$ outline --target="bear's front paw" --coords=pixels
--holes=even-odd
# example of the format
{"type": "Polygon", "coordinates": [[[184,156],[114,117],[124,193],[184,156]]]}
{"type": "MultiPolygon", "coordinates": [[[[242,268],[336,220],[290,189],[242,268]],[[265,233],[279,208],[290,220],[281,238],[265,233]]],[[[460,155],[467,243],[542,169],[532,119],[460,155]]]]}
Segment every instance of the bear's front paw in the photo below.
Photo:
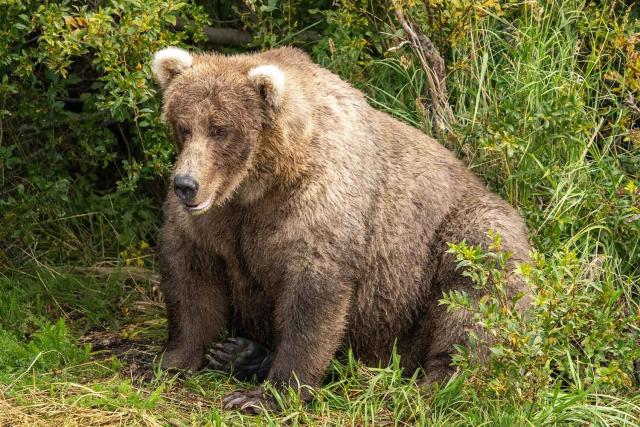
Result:
{"type": "Polygon", "coordinates": [[[266,395],[262,386],[254,389],[248,390],[238,391],[230,393],[223,398],[222,403],[224,409],[233,410],[239,410],[247,414],[256,415],[264,412],[278,409],[276,401],[266,395]]]}
{"type": "Polygon", "coordinates": [[[245,338],[238,337],[228,339],[223,342],[217,344],[205,355],[208,362],[204,369],[220,371],[231,374],[243,381],[248,381],[254,378],[259,382],[265,379],[268,373],[271,363],[271,352],[263,346],[255,342],[245,338]]]}

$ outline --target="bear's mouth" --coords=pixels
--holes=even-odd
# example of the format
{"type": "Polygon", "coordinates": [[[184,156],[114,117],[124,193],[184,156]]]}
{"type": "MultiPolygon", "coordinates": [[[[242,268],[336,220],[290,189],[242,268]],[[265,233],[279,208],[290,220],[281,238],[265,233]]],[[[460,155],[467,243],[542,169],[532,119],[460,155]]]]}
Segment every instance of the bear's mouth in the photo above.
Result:
{"type": "Polygon", "coordinates": [[[193,215],[199,215],[203,214],[208,211],[211,206],[213,202],[213,196],[211,196],[205,201],[199,204],[195,205],[185,204],[185,206],[188,212],[193,215]]]}

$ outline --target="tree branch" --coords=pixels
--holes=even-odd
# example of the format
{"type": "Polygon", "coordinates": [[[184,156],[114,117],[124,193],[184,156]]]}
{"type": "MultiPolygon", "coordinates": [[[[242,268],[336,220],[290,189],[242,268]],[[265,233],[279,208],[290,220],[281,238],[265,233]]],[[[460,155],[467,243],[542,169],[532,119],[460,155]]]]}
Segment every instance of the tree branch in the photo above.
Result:
{"type": "MultiPolygon", "coordinates": [[[[244,46],[252,42],[253,37],[251,34],[244,31],[232,28],[213,28],[205,25],[202,30],[210,43],[221,45],[244,46]]],[[[192,25],[193,22],[185,20],[179,17],[176,20],[175,30],[181,31],[185,29],[186,25],[192,25]]]]}
{"type": "MultiPolygon", "coordinates": [[[[231,28],[215,28],[207,26],[203,26],[202,30],[210,43],[218,45],[245,46],[251,43],[253,39],[253,35],[251,33],[237,29],[231,28]]],[[[306,30],[295,34],[295,38],[303,42],[315,42],[319,40],[320,36],[317,32],[306,30]]],[[[183,31],[187,25],[193,25],[192,21],[187,20],[177,17],[174,29],[178,31],[183,31]]]]}
{"type": "Polygon", "coordinates": [[[428,37],[417,30],[411,23],[406,20],[401,6],[395,3],[394,7],[396,16],[407,37],[420,61],[422,67],[426,73],[428,81],[429,94],[433,104],[431,109],[433,114],[435,131],[439,133],[446,132],[447,134],[447,143],[451,137],[456,137],[451,127],[455,120],[454,115],[448,100],[448,96],[445,83],[446,73],[444,60],[433,43],[428,37]]]}

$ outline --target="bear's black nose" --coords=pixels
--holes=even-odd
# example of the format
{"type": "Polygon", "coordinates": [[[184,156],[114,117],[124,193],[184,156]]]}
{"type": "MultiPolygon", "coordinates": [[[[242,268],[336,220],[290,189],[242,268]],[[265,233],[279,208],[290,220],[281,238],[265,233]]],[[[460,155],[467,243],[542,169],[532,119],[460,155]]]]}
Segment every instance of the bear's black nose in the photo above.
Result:
{"type": "Polygon", "coordinates": [[[191,176],[187,175],[177,175],[174,180],[174,190],[176,194],[179,199],[186,203],[190,202],[196,195],[198,191],[199,186],[198,182],[194,180],[191,176]]]}

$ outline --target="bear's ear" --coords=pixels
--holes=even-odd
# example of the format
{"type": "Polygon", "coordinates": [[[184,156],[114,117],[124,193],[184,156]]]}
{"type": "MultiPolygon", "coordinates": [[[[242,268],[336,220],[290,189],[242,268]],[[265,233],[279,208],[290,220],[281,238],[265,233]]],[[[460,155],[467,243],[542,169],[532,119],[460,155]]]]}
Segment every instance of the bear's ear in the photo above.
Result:
{"type": "Polygon", "coordinates": [[[271,106],[276,109],[280,108],[283,101],[285,89],[285,76],[281,69],[274,65],[262,65],[252,68],[248,73],[249,79],[259,92],[265,101],[271,106]]]}
{"type": "Polygon", "coordinates": [[[186,69],[192,66],[193,57],[185,50],[175,47],[167,47],[155,53],[151,66],[154,76],[162,88],[162,89],[166,89],[170,82],[174,78],[186,69]]]}

